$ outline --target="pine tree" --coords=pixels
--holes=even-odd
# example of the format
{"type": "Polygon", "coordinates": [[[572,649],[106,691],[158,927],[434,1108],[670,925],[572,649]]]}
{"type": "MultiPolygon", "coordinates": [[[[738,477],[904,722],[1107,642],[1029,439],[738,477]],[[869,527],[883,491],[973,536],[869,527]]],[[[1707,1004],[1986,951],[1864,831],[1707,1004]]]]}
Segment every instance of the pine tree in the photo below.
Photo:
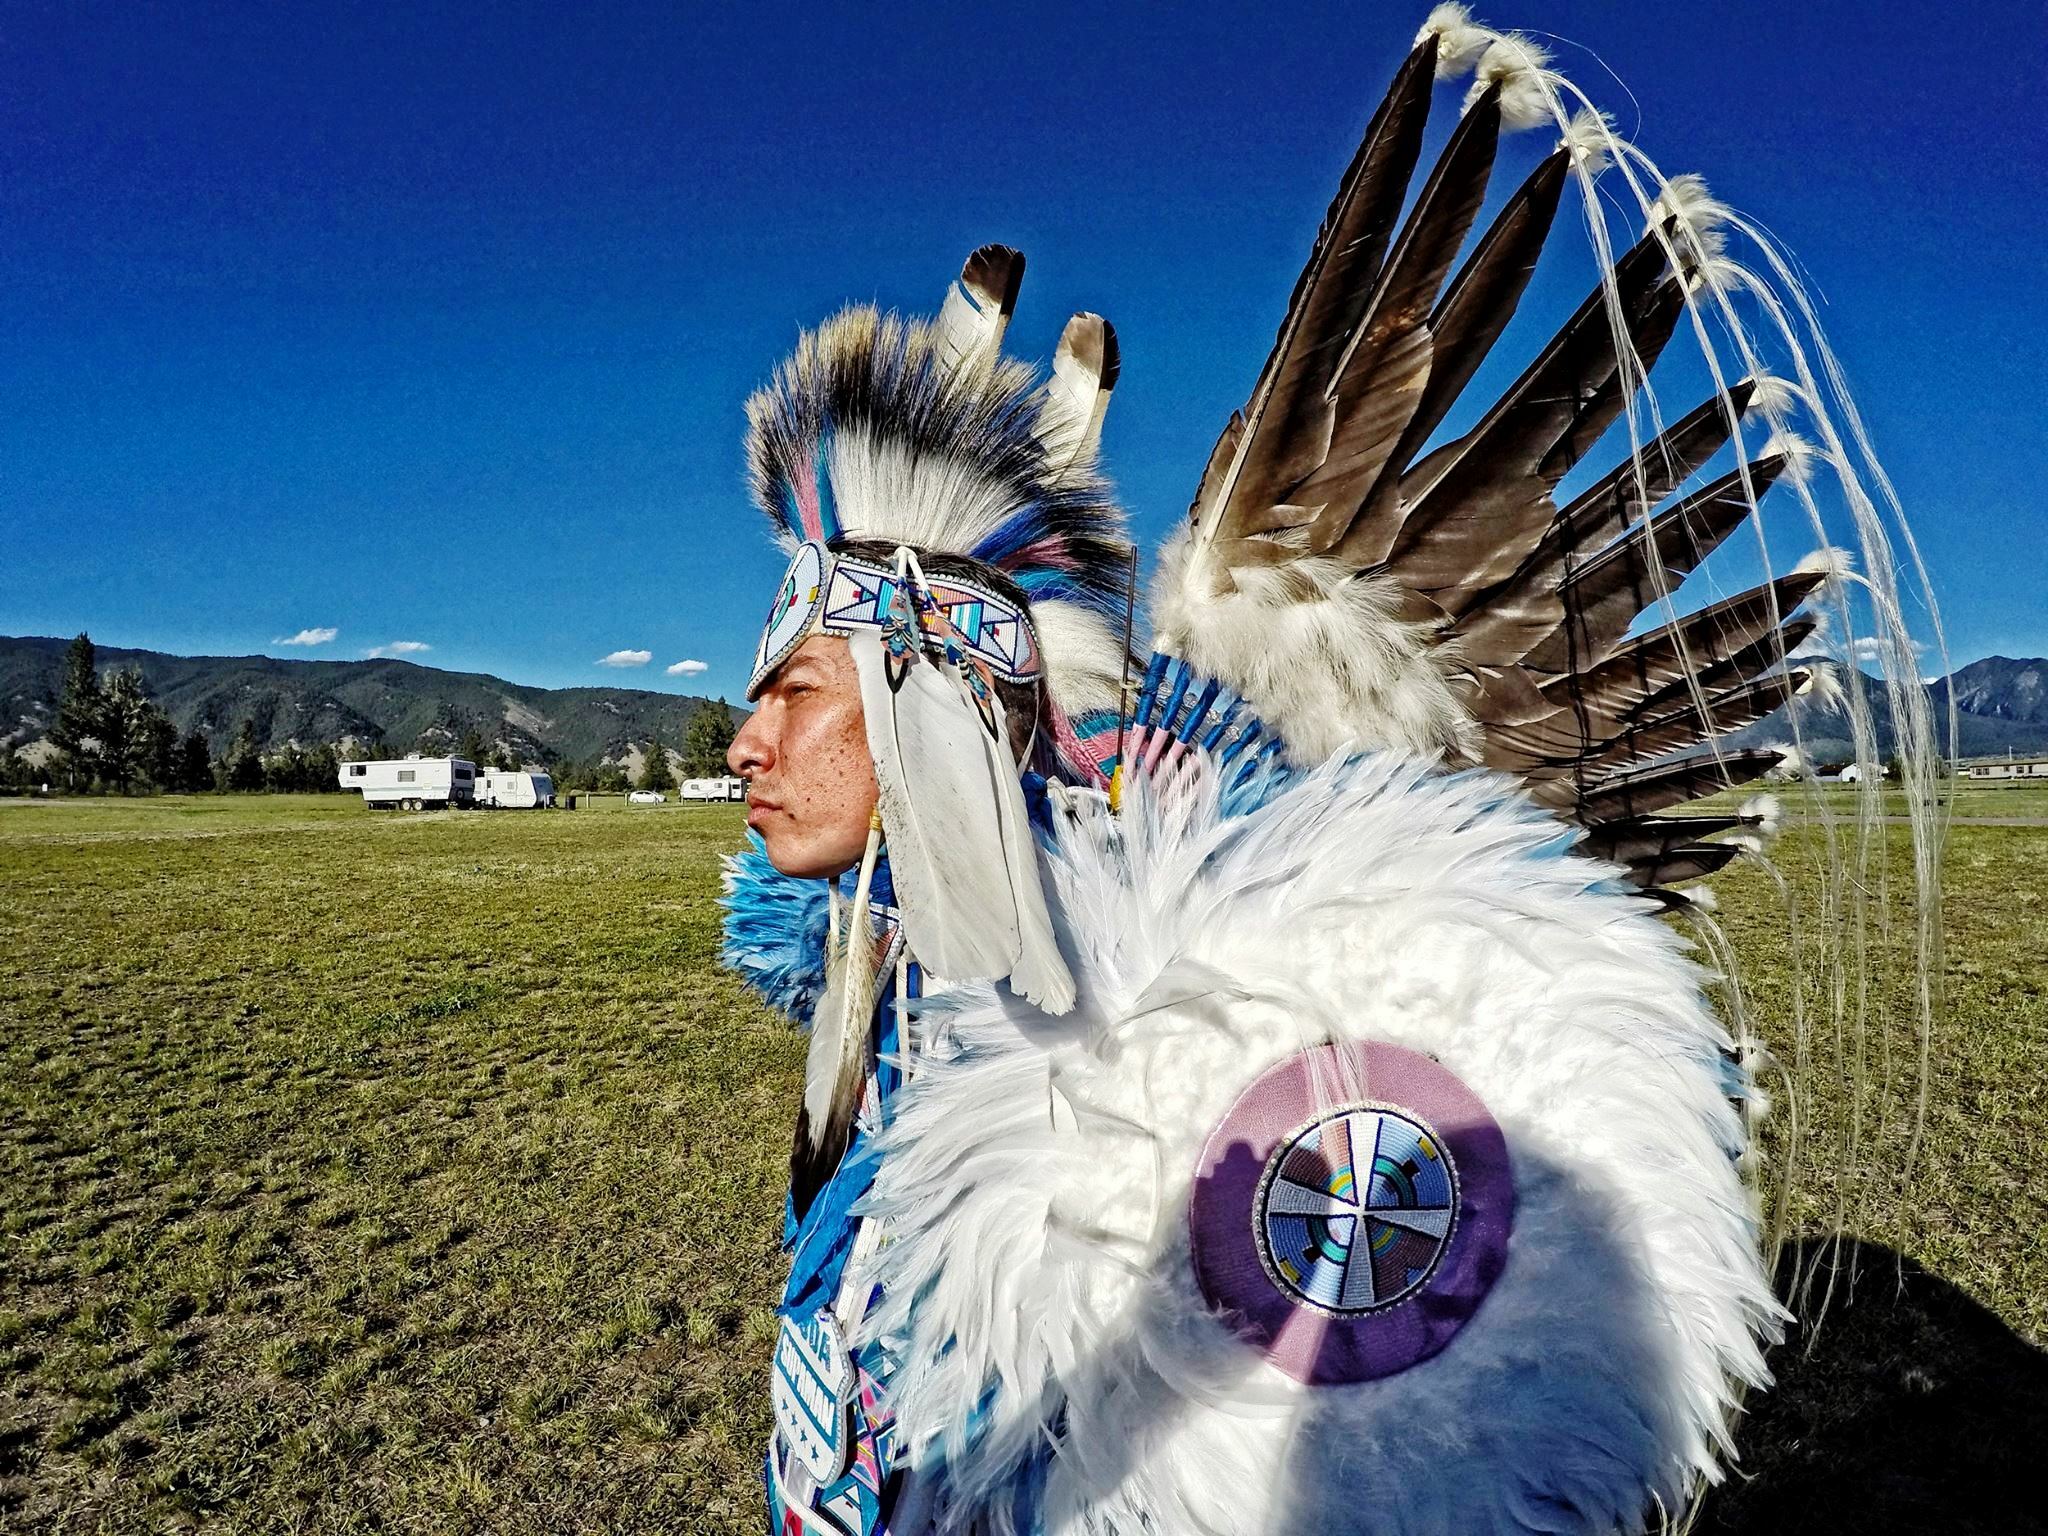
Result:
{"type": "Polygon", "coordinates": [[[318,743],[304,753],[304,775],[303,788],[309,792],[337,792],[340,787],[338,775],[339,760],[332,744],[318,743]]]}
{"type": "Polygon", "coordinates": [[[147,701],[138,738],[140,745],[138,759],[143,777],[158,793],[178,789],[180,779],[179,738],[173,723],[165,712],[153,701],[147,701]]]}
{"type": "Polygon", "coordinates": [[[729,706],[721,697],[715,704],[702,705],[692,715],[687,725],[682,748],[683,771],[686,776],[707,778],[724,776],[727,771],[727,754],[736,734],[729,706]]]}
{"type": "Polygon", "coordinates": [[[252,719],[244,719],[225,757],[226,788],[238,791],[261,791],[264,786],[264,766],[252,719]]]}
{"type": "Polygon", "coordinates": [[[472,724],[465,731],[454,755],[479,767],[487,766],[488,752],[481,733],[477,726],[472,724]]]}
{"type": "Polygon", "coordinates": [[[211,757],[207,738],[196,725],[185,737],[179,749],[175,778],[178,789],[190,793],[202,792],[214,788],[211,757]]]}
{"type": "Polygon", "coordinates": [[[668,759],[667,752],[656,733],[651,739],[648,745],[641,772],[635,787],[642,790],[667,791],[674,788],[675,780],[668,759]]]}
{"type": "Polygon", "coordinates": [[[141,775],[141,756],[145,746],[149,703],[138,672],[129,669],[113,672],[102,688],[99,711],[100,775],[124,795],[141,775]]]}
{"type": "Polygon", "coordinates": [[[49,733],[49,741],[64,754],[66,770],[76,788],[87,788],[102,775],[102,726],[103,696],[96,671],[96,651],[87,633],[81,633],[74,639],[66,654],[64,687],[56,722],[49,733]]]}

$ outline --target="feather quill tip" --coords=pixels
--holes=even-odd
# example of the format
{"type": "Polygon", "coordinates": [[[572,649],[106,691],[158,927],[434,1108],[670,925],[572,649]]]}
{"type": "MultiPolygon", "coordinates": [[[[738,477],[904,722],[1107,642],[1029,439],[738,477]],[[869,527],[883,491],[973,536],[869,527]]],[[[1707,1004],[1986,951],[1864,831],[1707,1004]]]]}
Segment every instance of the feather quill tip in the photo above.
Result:
{"type": "Polygon", "coordinates": [[[1677,893],[1691,910],[1703,913],[1710,914],[1718,911],[1718,899],[1712,889],[1704,886],[1698,886],[1693,889],[1677,893]]]}
{"type": "Polygon", "coordinates": [[[1414,41],[1418,47],[1433,37],[1437,43],[1436,79],[1443,80],[1459,78],[1472,70],[1498,35],[1472,20],[1468,6],[1458,3],[1442,3],[1433,8],[1414,41]]]}
{"type": "Polygon", "coordinates": [[[1776,753],[1777,760],[1763,775],[1764,781],[1770,783],[1796,782],[1808,776],[1807,760],[1799,748],[1783,741],[1766,745],[1758,750],[1776,753]]]}
{"type": "Polygon", "coordinates": [[[1610,163],[1616,141],[1610,114],[1588,106],[1574,115],[1560,139],[1559,147],[1569,152],[1574,163],[1589,176],[1598,176],[1610,163]]]}
{"type": "Polygon", "coordinates": [[[1770,375],[1756,375],[1746,381],[1749,391],[1748,410],[1775,422],[1789,415],[1800,397],[1797,386],[1786,380],[1770,375]]]}
{"type": "Polygon", "coordinates": [[[1712,194],[1703,177],[1688,172],[1663,182],[1651,209],[1646,231],[1673,224],[1673,237],[1682,271],[1692,285],[1706,283],[1717,289],[1730,288],[1741,269],[1721,260],[1725,245],[1724,227],[1730,218],[1729,208],[1712,194]]]}
{"type": "Polygon", "coordinates": [[[1839,583],[1854,572],[1854,557],[1851,551],[1833,546],[1817,549],[1801,559],[1795,568],[1795,575],[1819,575],[1828,583],[1839,583]]]}
{"type": "Polygon", "coordinates": [[[1802,436],[1788,430],[1781,429],[1771,434],[1764,445],[1763,454],[1767,457],[1782,457],[1785,462],[1779,478],[1795,486],[1804,486],[1810,482],[1818,453],[1814,445],[1802,436]]]}
{"type": "Polygon", "coordinates": [[[1714,196],[1702,176],[1691,172],[1671,177],[1662,184],[1650,212],[1651,225],[1674,219],[1697,234],[1720,229],[1729,219],[1728,207],[1714,196]]]}
{"type": "Polygon", "coordinates": [[[1464,106],[1468,109],[1490,89],[1498,87],[1502,130],[1520,131],[1557,121],[1560,115],[1553,75],[1548,69],[1549,57],[1546,49],[1521,33],[1496,36],[1481,56],[1464,106]]]}
{"type": "Polygon", "coordinates": [[[1839,666],[1830,664],[1815,664],[1806,669],[1806,677],[1799,690],[1800,696],[1807,698],[1817,707],[1835,713],[1844,713],[1848,704],[1839,666]]]}
{"type": "Polygon", "coordinates": [[[1781,823],[1782,803],[1776,795],[1763,794],[1750,797],[1742,802],[1738,813],[1742,820],[1763,836],[1774,837],[1780,831],[1781,823]]]}

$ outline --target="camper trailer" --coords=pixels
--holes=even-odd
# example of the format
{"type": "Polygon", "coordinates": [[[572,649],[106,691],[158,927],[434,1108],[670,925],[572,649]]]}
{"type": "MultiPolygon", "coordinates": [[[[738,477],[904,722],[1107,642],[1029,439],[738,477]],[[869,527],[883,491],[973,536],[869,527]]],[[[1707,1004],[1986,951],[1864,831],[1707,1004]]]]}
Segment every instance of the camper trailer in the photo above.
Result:
{"type": "Polygon", "coordinates": [[[486,770],[480,773],[476,781],[475,795],[478,805],[491,808],[546,808],[554,804],[554,787],[549,774],[537,771],[486,770]]]}
{"type": "Polygon", "coordinates": [[[458,758],[409,758],[398,760],[342,763],[337,770],[341,789],[361,791],[366,807],[413,810],[473,806],[477,773],[474,763],[458,758]]]}
{"type": "Polygon", "coordinates": [[[727,776],[712,778],[691,778],[682,780],[678,793],[679,800],[685,802],[740,802],[746,800],[746,780],[740,777],[727,776]]]}

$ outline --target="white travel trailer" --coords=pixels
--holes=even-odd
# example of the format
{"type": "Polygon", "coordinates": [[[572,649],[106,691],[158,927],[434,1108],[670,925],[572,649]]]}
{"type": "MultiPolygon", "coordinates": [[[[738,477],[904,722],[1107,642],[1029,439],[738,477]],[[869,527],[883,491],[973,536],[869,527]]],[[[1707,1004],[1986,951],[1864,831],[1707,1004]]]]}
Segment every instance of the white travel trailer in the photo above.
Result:
{"type": "Polygon", "coordinates": [[[485,770],[476,779],[475,795],[478,805],[493,808],[544,808],[554,805],[555,792],[551,778],[546,772],[528,771],[485,770]]]}
{"type": "Polygon", "coordinates": [[[458,758],[412,758],[340,764],[337,779],[342,789],[360,791],[367,807],[415,810],[473,806],[477,773],[474,763],[458,758]]]}
{"type": "Polygon", "coordinates": [[[725,777],[683,779],[677,795],[680,801],[738,802],[746,800],[746,779],[726,775],[725,777]]]}

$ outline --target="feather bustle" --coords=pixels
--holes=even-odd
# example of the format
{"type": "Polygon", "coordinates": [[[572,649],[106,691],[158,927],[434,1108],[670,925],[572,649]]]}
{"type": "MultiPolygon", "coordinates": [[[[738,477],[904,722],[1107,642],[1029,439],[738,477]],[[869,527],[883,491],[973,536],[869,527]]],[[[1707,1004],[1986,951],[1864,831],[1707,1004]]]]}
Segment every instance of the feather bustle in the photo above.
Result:
{"type": "Polygon", "coordinates": [[[1330,551],[1334,559],[1366,569],[1385,560],[1401,528],[1400,495],[1404,472],[1483,362],[1518,307],[1555,216],[1568,167],[1567,157],[1557,152],[1540,164],[1510,199],[1451,282],[1428,319],[1430,367],[1420,399],[1350,525],[1330,551]]]}
{"type": "Polygon", "coordinates": [[[1367,491],[1377,482],[1426,392],[1434,359],[1430,322],[1444,278],[1484,200],[1499,135],[1498,103],[1490,92],[1459,123],[1423,187],[1352,334],[1346,338],[1328,393],[1332,430],[1303,477],[1284,490],[1281,500],[1323,508],[1311,527],[1309,546],[1315,553],[1328,553],[1347,533],[1367,491]]]}
{"type": "Polygon", "coordinates": [[[1286,489],[1319,464],[1328,434],[1327,388],[1381,263],[1418,156],[1438,46],[1432,36],[1412,50],[1375,115],[1332,204],[1287,309],[1278,337],[1245,410],[1232,454],[1220,474],[1205,479],[1210,498],[1198,501],[1193,515],[1203,541],[1246,533],[1243,520],[1283,501],[1286,489]],[[1298,429],[1303,419],[1321,423],[1321,442],[1298,429]]]}

